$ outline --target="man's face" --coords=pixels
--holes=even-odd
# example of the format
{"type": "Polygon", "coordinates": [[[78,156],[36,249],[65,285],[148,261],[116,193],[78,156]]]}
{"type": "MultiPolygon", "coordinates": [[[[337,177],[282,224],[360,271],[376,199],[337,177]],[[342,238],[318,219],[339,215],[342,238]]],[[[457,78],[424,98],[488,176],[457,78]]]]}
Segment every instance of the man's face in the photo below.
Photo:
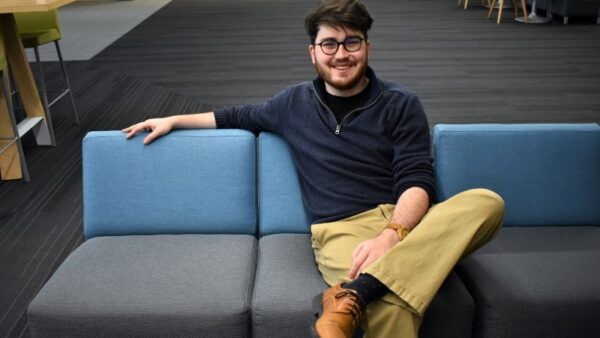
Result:
{"type": "MultiPolygon", "coordinates": [[[[331,94],[341,96],[348,96],[358,94],[364,87],[363,81],[367,68],[371,45],[369,41],[363,40],[358,51],[348,52],[341,43],[337,51],[332,55],[327,55],[319,45],[311,45],[309,47],[309,52],[313,63],[318,74],[325,82],[327,91],[331,94]]],[[[364,38],[363,33],[342,27],[332,27],[328,25],[321,25],[315,41],[316,44],[329,40],[334,40],[340,42],[344,41],[350,37],[355,37],[364,38]]]]}

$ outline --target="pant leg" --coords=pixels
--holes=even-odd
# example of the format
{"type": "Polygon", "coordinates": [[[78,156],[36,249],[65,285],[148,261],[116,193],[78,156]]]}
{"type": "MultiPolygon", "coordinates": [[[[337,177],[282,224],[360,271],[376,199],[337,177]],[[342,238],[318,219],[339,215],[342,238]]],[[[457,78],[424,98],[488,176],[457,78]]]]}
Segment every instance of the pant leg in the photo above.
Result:
{"type": "Polygon", "coordinates": [[[386,215],[385,206],[379,206],[379,207],[351,217],[339,221],[319,224],[315,224],[311,226],[312,239],[312,246],[318,267],[328,285],[332,286],[340,282],[349,282],[348,273],[352,263],[351,258],[352,253],[359,243],[376,236],[386,227],[388,221],[386,215]]]}
{"type": "MultiPolygon", "coordinates": [[[[461,193],[442,203],[433,206],[423,218],[420,224],[402,241],[364,271],[376,277],[392,290],[381,299],[370,304],[367,310],[366,333],[369,338],[388,337],[412,338],[417,337],[422,315],[437,291],[458,260],[463,256],[473,251],[491,239],[500,228],[504,212],[503,200],[496,194],[484,189],[476,189],[461,193]]],[[[349,281],[348,272],[351,265],[351,255],[356,246],[363,241],[377,236],[387,225],[393,213],[394,205],[384,205],[341,221],[312,225],[311,230],[313,236],[312,244],[318,267],[328,285],[349,281]]]]}
{"type": "Polygon", "coordinates": [[[461,258],[475,250],[494,237],[501,227],[504,214],[504,203],[500,196],[488,190],[482,189],[473,189],[456,195],[449,199],[430,208],[417,227],[403,240],[363,271],[374,276],[387,286],[396,295],[409,305],[416,314],[422,316],[437,291],[450,272],[461,258]]]}
{"type": "MultiPolygon", "coordinates": [[[[351,255],[354,249],[363,241],[377,236],[388,224],[390,215],[393,210],[393,205],[384,205],[352,217],[335,222],[313,225],[311,231],[313,235],[312,244],[318,267],[326,282],[331,286],[340,282],[349,282],[348,273],[351,266],[351,255]]],[[[404,338],[416,338],[421,321],[418,315],[408,310],[409,306],[399,306],[400,299],[390,292],[384,297],[371,303],[367,308],[366,317],[362,325],[366,337],[375,338],[399,337],[404,338]]]]}
{"type": "Polygon", "coordinates": [[[364,330],[365,338],[417,338],[422,320],[422,318],[404,307],[386,300],[386,298],[382,298],[371,303],[367,309],[367,320],[362,324],[364,330]]]}

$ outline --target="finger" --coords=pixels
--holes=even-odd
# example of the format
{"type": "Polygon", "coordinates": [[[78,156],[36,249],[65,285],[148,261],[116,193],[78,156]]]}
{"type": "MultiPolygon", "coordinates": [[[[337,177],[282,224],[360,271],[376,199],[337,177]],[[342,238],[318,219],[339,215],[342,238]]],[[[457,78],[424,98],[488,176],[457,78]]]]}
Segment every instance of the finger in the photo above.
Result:
{"type": "Polygon", "coordinates": [[[130,130],[126,136],[127,139],[129,139],[136,135],[137,134],[137,130],[135,129],[131,129],[133,130],[130,130]]]}
{"type": "Polygon", "coordinates": [[[351,280],[355,279],[356,272],[358,269],[358,267],[356,263],[353,263],[349,271],[348,276],[351,280]]]}
{"type": "Polygon", "coordinates": [[[356,259],[353,259],[353,263],[350,270],[349,275],[351,279],[357,278],[356,277],[365,260],[368,256],[364,251],[357,255],[356,259]]]}
{"type": "Polygon", "coordinates": [[[361,244],[359,244],[355,249],[352,254],[351,257],[353,261],[357,259],[355,258],[359,255],[363,248],[363,245],[361,244]]]}
{"type": "Polygon", "coordinates": [[[127,137],[128,139],[136,135],[138,132],[146,130],[149,127],[144,123],[138,123],[138,124],[131,126],[128,134],[127,133],[127,137]]]}
{"type": "Polygon", "coordinates": [[[145,137],[143,143],[147,145],[148,144],[152,143],[156,138],[162,135],[163,134],[158,131],[160,130],[153,130],[149,135],[145,137]]]}
{"type": "Polygon", "coordinates": [[[136,123],[129,126],[123,129],[123,131],[129,132],[130,131],[138,127],[144,123],[146,122],[144,121],[142,122],[136,123]]]}
{"type": "Polygon", "coordinates": [[[364,260],[361,265],[357,267],[357,271],[356,273],[357,277],[360,273],[362,273],[364,269],[365,269],[369,266],[374,262],[374,259],[369,256],[368,258],[364,260]]]}

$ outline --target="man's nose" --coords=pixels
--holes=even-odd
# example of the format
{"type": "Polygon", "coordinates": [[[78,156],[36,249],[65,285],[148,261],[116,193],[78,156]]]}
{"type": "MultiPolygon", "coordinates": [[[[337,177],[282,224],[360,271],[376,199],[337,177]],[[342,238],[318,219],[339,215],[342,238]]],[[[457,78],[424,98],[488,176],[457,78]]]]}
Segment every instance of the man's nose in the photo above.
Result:
{"type": "Polygon", "coordinates": [[[343,59],[348,58],[349,54],[346,50],[344,45],[342,44],[341,43],[338,47],[338,49],[335,54],[335,58],[339,59],[343,59]]]}

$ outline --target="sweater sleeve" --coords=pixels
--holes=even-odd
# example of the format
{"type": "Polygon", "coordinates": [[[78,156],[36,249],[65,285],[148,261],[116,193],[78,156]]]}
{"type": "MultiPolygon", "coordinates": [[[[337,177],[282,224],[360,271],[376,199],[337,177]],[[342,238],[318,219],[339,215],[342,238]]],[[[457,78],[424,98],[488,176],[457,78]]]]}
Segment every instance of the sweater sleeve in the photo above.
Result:
{"type": "Polygon", "coordinates": [[[392,122],[392,128],[391,132],[394,145],[394,150],[392,166],[394,178],[394,194],[396,201],[404,191],[412,187],[421,187],[429,194],[430,204],[435,200],[435,178],[433,168],[431,153],[429,125],[422,104],[416,95],[406,97],[406,101],[398,106],[399,112],[397,112],[395,121],[392,122]]]}
{"type": "Polygon", "coordinates": [[[223,129],[242,129],[249,130],[257,134],[264,131],[280,133],[283,116],[289,109],[290,95],[288,89],[271,98],[265,102],[258,104],[249,104],[237,106],[221,108],[214,111],[217,127],[223,129]]]}

